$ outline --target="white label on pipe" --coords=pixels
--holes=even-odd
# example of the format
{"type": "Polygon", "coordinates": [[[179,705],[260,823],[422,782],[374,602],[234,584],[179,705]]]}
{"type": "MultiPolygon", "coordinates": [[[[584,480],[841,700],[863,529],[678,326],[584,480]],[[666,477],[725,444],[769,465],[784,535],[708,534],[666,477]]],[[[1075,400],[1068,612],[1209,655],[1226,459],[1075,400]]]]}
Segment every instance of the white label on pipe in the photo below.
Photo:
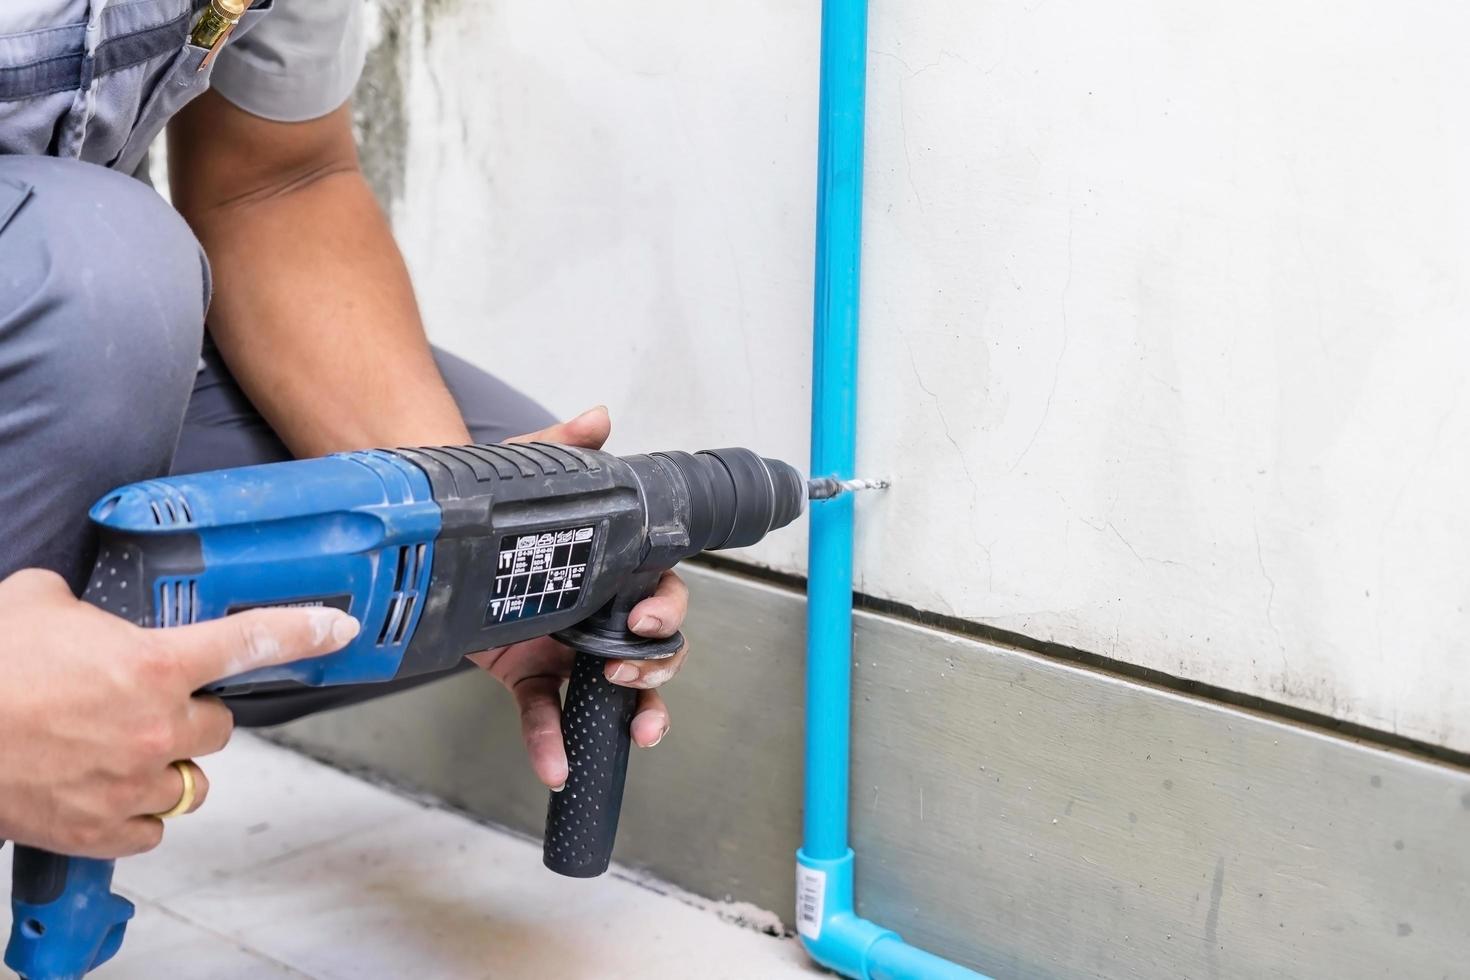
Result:
{"type": "Polygon", "coordinates": [[[823,917],[826,881],[826,872],[798,865],[796,881],[796,919],[798,932],[809,939],[817,940],[820,936],[823,917]]]}

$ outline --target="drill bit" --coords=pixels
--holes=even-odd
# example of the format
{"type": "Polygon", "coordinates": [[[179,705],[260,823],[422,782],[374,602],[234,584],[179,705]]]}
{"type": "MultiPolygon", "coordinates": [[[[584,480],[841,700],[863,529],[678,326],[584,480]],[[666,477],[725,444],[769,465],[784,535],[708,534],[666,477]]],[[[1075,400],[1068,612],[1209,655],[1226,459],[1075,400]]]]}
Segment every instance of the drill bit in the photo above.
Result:
{"type": "Polygon", "coordinates": [[[831,477],[821,477],[808,480],[808,498],[814,500],[823,500],[836,497],[843,493],[867,490],[885,490],[890,486],[886,480],[876,479],[856,479],[841,480],[831,477]]]}

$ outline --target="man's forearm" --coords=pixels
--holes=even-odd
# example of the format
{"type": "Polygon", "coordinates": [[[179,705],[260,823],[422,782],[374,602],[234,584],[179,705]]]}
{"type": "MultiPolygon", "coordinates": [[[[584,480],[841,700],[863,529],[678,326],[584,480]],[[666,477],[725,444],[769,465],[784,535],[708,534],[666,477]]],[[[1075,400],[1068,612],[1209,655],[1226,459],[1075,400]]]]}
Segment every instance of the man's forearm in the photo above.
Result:
{"type": "Polygon", "coordinates": [[[277,177],[247,167],[235,175],[221,172],[233,162],[213,145],[172,142],[174,200],[203,243],[214,273],[214,297],[209,314],[209,330],[242,388],[295,455],[304,456],[371,446],[468,442],[469,434],[433,362],[404,263],[380,208],[350,153],[329,154],[319,164],[306,157],[277,177]],[[237,180],[230,192],[221,193],[223,180],[237,180]]]}
{"type": "Polygon", "coordinates": [[[281,194],[221,208],[195,226],[214,267],[215,297],[209,316],[211,334],[241,386],[294,454],[309,455],[370,446],[469,441],[461,418],[431,359],[404,264],[379,208],[361,174],[355,171],[319,175],[281,194]]]}

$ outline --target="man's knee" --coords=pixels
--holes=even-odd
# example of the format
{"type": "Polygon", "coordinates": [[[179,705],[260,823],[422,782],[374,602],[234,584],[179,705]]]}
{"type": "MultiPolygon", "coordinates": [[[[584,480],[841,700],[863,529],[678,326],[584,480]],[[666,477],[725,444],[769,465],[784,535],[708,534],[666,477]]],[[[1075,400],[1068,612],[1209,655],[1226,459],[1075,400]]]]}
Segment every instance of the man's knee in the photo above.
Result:
{"type": "Polygon", "coordinates": [[[0,415],[0,464],[8,468],[0,487],[0,574],[31,565],[61,571],[76,588],[85,580],[90,536],[84,514],[91,503],[116,485],[167,473],[197,367],[205,304],[205,275],[201,250],[181,218],[147,186],[89,164],[38,157],[0,157],[0,248],[0,395],[8,409],[0,415]]]}
{"type": "Polygon", "coordinates": [[[207,273],[200,247],[181,217],[147,185],[96,166],[74,161],[25,156],[0,158],[0,194],[21,201],[0,231],[0,362],[7,402],[28,404],[37,412],[51,411],[46,427],[65,449],[150,457],[147,466],[167,465],[197,364],[207,297],[207,273]]]}

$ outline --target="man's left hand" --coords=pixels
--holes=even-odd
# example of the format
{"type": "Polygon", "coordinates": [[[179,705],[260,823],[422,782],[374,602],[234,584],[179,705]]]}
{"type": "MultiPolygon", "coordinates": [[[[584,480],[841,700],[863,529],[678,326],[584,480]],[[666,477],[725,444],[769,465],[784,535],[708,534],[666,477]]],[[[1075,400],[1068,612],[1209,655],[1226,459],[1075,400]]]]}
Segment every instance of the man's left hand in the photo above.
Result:
{"type": "MultiPolygon", "coordinates": [[[[552,790],[560,790],[567,780],[568,766],[561,730],[561,687],[570,675],[574,654],[569,648],[548,636],[470,655],[469,659],[500,681],[515,697],[521,716],[522,735],[536,776],[552,790]]],[[[648,749],[658,744],[670,727],[669,711],[656,688],[675,676],[688,654],[687,642],[672,658],[649,661],[609,660],[604,669],[609,682],[639,690],[638,704],[631,727],[633,743],[648,749]]],[[[665,571],[654,593],[635,606],[629,619],[631,631],[654,639],[671,636],[680,629],[687,611],[688,589],[676,574],[665,571]]],[[[509,442],[543,441],[592,449],[601,449],[612,428],[606,408],[596,407],[571,420],[509,442]]]]}

